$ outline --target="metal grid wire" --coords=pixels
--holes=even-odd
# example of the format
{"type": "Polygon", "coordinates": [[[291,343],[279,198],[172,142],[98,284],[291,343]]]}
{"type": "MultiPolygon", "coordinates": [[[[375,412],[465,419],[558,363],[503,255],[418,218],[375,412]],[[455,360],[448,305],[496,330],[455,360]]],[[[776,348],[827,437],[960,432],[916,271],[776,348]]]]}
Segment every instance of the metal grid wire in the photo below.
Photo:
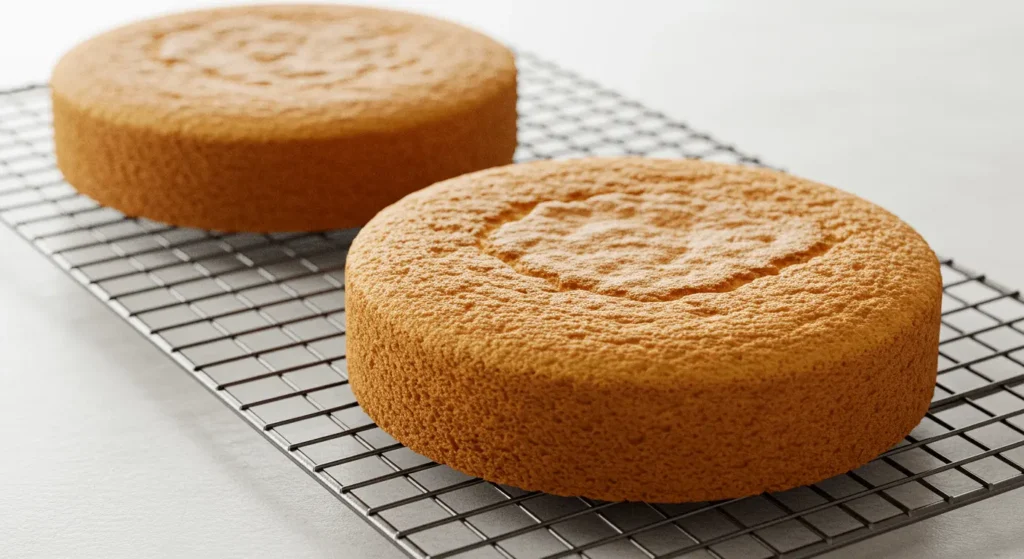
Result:
{"type": "MultiPolygon", "coordinates": [[[[171,227],[141,219],[131,219],[75,193],[55,170],[47,89],[41,86],[0,94],[0,218],[147,337],[313,477],[412,557],[671,557],[741,559],[808,557],[1024,485],[1024,304],[1018,295],[947,260],[942,264],[945,290],[938,384],[930,412],[910,437],[865,467],[809,487],[729,501],[679,505],[601,502],[527,492],[466,476],[414,454],[376,427],[358,407],[346,382],[343,264],[354,231],[283,235],[229,234],[171,227]]],[[[759,161],[533,56],[521,54],[521,144],[517,159],[624,153],[713,159],[759,165],[759,161]]]]}

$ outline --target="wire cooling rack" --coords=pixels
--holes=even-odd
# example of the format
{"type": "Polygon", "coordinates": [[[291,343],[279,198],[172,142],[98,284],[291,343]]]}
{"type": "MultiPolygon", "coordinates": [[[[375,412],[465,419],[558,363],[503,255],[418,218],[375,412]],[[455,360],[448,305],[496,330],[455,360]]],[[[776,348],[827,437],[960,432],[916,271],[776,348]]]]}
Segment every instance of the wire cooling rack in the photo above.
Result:
{"type": "MultiPolygon", "coordinates": [[[[160,348],[316,480],[412,557],[650,557],[745,559],[809,557],[1024,485],[1024,304],[1017,293],[946,260],[941,267],[945,283],[938,382],[930,413],[906,440],[865,467],[811,486],[743,499],[697,504],[611,503],[526,492],[468,477],[415,454],[378,429],[357,406],[346,380],[343,264],[354,231],[279,235],[231,234],[176,228],[124,216],[75,193],[54,167],[48,89],[40,86],[0,94],[0,218],[160,348]]],[[[521,54],[520,160],[593,154],[641,154],[759,164],[758,160],[530,55],[521,54]]]]}

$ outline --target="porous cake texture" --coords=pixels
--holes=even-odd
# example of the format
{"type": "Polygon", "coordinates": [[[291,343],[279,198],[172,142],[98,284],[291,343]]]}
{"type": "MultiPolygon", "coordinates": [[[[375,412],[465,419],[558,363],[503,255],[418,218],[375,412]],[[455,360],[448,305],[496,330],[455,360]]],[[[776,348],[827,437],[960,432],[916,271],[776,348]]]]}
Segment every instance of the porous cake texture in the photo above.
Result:
{"type": "Polygon", "coordinates": [[[351,386],[360,404],[379,426],[415,451],[474,476],[527,489],[610,500],[695,501],[737,497],[813,483],[862,465],[906,436],[925,414],[935,385],[942,286],[936,255],[913,229],[884,209],[838,189],[769,170],[682,160],[595,158],[504,166],[447,180],[408,196],[382,211],[359,233],[348,256],[346,273],[347,355],[351,386]]]}
{"type": "Polygon", "coordinates": [[[215,9],[171,15],[129,25],[89,39],[62,57],[51,79],[57,164],[70,184],[89,197],[127,213],[177,225],[223,230],[300,231],[360,226],[381,209],[410,192],[446,178],[492,166],[510,163],[516,146],[516,71],[511,51],[490,38],[455,24],[410,13],[334,5],[268,5],[215,9]]]}

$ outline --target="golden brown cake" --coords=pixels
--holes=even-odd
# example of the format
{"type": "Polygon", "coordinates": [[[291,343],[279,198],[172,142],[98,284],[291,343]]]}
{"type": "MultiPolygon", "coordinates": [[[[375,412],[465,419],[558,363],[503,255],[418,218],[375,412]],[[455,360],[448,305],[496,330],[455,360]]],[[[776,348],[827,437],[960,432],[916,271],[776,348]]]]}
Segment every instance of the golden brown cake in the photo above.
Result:
{"type": "Polygon", "coordinates": [[[414,14],[357,7],[308,5],[236,7],[177,14],[130,25],[88,40],[64,56],[51,75],[57,164],[69,182],[84,194],[126,213],[174,224],[224,230],[291,231],[354,227],[366,223],[376,212],[410,192],[446,178],[511,161],[516,144],[516,71],[511,51],[483,35],[454,24],[414,14]]]}
{"type": "Polygon", "coordinates": [[[450,179],[408,196],[381,212],[359,233],[348,257],[346,274],[347,348],[351,386],[361,405],[380,427],[415,451],[474,476],[531,490],[609,500],[692,501],[737,497],[817,482],[865,463],[903,438],[927,412],[936,376],[941,290],[940,268],[933,252],[914,230],[884,209],[837,189],[773,171],[682,160],[595,158],[505,166],[450,179]]]}

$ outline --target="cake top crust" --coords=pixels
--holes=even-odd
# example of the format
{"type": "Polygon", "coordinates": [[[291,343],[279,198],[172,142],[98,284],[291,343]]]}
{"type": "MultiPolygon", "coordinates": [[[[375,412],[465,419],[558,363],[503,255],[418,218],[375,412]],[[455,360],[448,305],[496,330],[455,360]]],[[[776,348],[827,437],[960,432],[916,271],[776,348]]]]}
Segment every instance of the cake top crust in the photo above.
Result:
{"type": "Polygon", "coordinates": [[[425,338],[451,340],[452,350],[510,375],[568,375],[593,379],[692,384],[771,381],[773,375],[828,374],[830,365],[904,338],[908,329],[929,321],[941,298],[941,279],[936,255],[913,229],[888,211],[842,190],[771,170],[694,161],[626,157],[545,161],[495,168],[447,180],[412,194],[381,212],[358,234],[348,257],[345,283],[391,322],[425,338]]]}
{"type": "Polygon", "coordinates": [[[50,78],[54,94],[121,124],[186,131],[191,134],[233,138],[268,137],[279,140],[395,130],[469,110],[516,83],[514,58],[507,48],[484,35],[451,22],[404,12],[341,5],[265,5],[222,8],[174,14],[124,26],[89,39],[64,55],[50,78]]]}

